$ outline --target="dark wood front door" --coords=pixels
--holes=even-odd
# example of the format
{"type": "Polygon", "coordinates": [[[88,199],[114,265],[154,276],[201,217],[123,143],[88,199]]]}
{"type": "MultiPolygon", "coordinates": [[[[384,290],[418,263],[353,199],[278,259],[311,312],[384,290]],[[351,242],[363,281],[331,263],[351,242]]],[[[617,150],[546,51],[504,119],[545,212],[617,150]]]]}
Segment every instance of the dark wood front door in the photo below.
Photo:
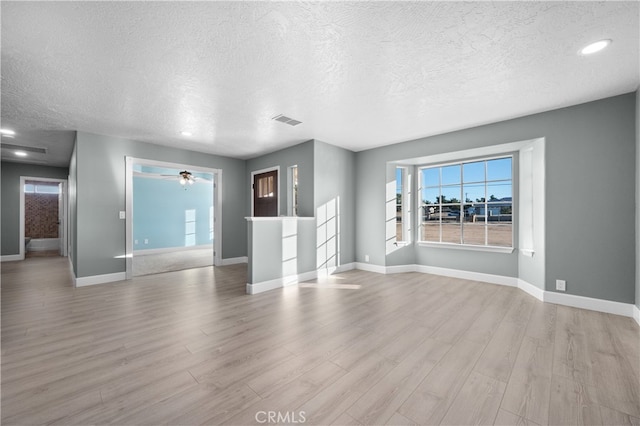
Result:
{"type": "Polygon", "coordinates": [[[277,170],[264,173],[254,175],[253,190],[254,188],[254,216],[278,216],[278,174],[277,170]]]}

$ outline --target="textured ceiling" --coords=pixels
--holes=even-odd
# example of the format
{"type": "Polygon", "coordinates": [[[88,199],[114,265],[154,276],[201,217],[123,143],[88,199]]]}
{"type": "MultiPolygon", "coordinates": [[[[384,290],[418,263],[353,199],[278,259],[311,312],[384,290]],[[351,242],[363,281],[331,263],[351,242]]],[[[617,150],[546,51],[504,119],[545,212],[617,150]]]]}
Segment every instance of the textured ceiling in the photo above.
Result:
{"type": "Polygon", "coordinates": [[[314,138],[356,151],[589,101],[636,90],[639,82],[639,8],[636,2],[257,2],[1,2],[2,124],[20,130],[81,130],[236,157],[247,158],[314,138]],[[588,58],[576,54],[585,44],[604,38],[614,39],[609,49],[588,58]],[[295,127],[272,120],[279,113],[303,122],[295,127]],[[180,135],[182,129],[194,133],[190,138],[180,135]]]}

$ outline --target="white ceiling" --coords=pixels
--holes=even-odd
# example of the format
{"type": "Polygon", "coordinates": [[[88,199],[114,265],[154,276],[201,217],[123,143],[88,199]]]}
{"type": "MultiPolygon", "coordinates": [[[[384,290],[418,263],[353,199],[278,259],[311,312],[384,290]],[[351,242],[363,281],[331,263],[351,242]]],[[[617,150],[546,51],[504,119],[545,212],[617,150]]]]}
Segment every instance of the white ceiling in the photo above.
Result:
{"type": "Polygon", "coordinates": [[[2,125],[21,131],[81,130],[241,158],[248,158],[314,138],[356,151],[575,104],[636,90],[639,82],[639,3],[622,2],[198,2],[1,2],[2,125]],[[587,58],[576,53],[587,43],[607,37],[614,41],[607,50],[587,58]],[[271,120],[280,113],[303,122],[295,127],[271,120]],[[179,135],[182,129],[193,132],[192,138],[179,135]]]}

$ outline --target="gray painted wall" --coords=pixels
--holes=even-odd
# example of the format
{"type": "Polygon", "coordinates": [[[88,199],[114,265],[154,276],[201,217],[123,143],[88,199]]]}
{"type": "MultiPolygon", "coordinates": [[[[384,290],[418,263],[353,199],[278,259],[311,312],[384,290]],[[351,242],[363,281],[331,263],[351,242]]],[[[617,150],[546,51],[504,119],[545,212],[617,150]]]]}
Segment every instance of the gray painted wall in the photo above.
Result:
{"type": "Polygon", "coordinates": [[[70,160],[69,171],[69,183],[68,187],[69,207],[68,218],[69,216],[69,254],[71,261],[74,274],[77,276],[77,184],[77,136],[76,134],[76,139],[70,160]]]}
{"type": "Polygon", "coordinates": [[[247,197],[248,208],[246,216],[254,215],[251,209],[252,195],[251,186],[253,182],[251,180],[251,172],[279,166],[280,170],[279,176],[280,196],[279,202],[280,206],[280,216],[286,216],[288,199],[287,186],[287,178],[288,168],[294,165],[298,165],[298,216],[303,217],[314,217],[314,141],[311,140],[306,142],[262,156],[247,160],[246,171],[246,176],[247,186],[243,189],[247,197]]]}
{"type": "Polygon", "coordinates": [[[315,248],[316,234],[315,220],[288,218],[278,218],[280,219],[248,221],[249,233],[248,251],[249,255],[248,283],[253,284],[295,275],[315,270],[316,252],[315,248]]]}
{"type": "MultiPolygon", "coordinates": [[[[577,295],[629,303],[635,302],[635,232],[635,217],[628,214],[612,215],[611,211],[626,212],[635,210],[634,197],[620,195],[635,193],[636,131],[635,94],[631,93],[584,104],[478,127],[360,152],[356,156],[356,218],[356,260],[363,263],[365,254],[369,254],[371,264],[386,265],[384,233],[386,162],[543,137],[546,137],[546,290],[555,291],[555,279],[566,279],[567,293],[577,295]]],[[[421,248],[416,251],[416,261],[421,264],[502,275],[517,276],[517,254],[510,255],[429,248],[421,248]]]]}
{"type": "Polygon", "coordinates": [[[147,159],[220,169],[223,169],[222,196],[222,258],[231,258],[247,255],[245,218],[246,204],[244,195],[246,190],[245,161],[156,145],[114,137],[78,132],[76,149],[77,149],[77,277],[83,277],[121,272],[125,272],[125,260],[117,257],[125,254],[125,221],[118,218],[118,212],[125,209],[125,156],[147,159]]]}
{"type": "Polygon", "coordinates": [[[337,202],[339,226],[339,243],[336,248],[340,254],[338,265],[343,265],[355,261],[355,166],[355,153],[351,151],[315,140],[315,172],[314,176],[315,186],[315,200],[314,204],[316,209],[334,200],[337,202]]]}
{"type": "Polygon", "coordinates": [[[636,306],[640,307],[640,89],[636,93],[636,171],[636,261],[636,276],[635,299],[636,306]]]}
{"type": "Polygon", "coordinates": [[[1,162],[1,255],[19,255],[20,249],[20,177],[24,176],[59,179],[67,179],[69,174],[69,169],[56,167],[8,162],[1,162]]]}
{"type": "MultiPolygon", "coordinates": [[[[284,244],[290,240],[283,237],[281,220],[254,221],[249,223],[249,283],[258,283],[278,278],[321,269],[328,269],[355,261],[355,204],[354,199],[355,153],[317,140],[312,140],[296,146],[247,161],[247,177],[253,171],[280,165],[281,176],[286,176],[286,170],[289,166],[297,164],[299,168],[299,202],[300,216],[315,217],[313,221],[303,220],[297,221],[296,244],[296,259],[297,269],[283,267],[283,260],[290,257],[284,244]]],[[[286,192],[281,186],[281,204],[282,212],[286,212],[286,192]]]]}

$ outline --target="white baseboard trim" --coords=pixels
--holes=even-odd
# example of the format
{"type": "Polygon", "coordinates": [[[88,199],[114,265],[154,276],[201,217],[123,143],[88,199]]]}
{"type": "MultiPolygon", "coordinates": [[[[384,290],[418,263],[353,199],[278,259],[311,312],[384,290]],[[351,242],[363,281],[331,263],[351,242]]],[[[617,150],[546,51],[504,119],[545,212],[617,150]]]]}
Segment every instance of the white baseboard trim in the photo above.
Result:
{"type": "Polygon", "coordinates": [[[411,265],[382,266],[365,263],[355,263],[356,269],[383,274],[390,274],[410,272],[417,272],[444,276],[515,287],[544,302],[619,315],[633,318],[640,326],[640,309],[636,305],[561,293],[543,290],[519,278],[502,276],[475,272],[415,264],[411,265]]]}
{"type": "Polygon", "coordinates": [[[176,252],[180,252],[192,250],[203,250],[208,249],[213,250],[214,248],[212,244],[206,245],[199,245],[184,247],[170,247],[150,249],[133,249],[133,256],[139,255],[158,254],[176,252]]]}
{"type": "Polygon", "coordinates": [[[517,287],[521,290],[541,301],[544,301],[544,297],[545,291],[523,280],[518,278],[518,283],[517,287]]]}
{"type": "Polygon", "coordinates": [[[248,258],[247,256],[243,256],[241,257],[229,258],[221,259],[221,266],[234,265],[232,264],[248,263],[248,258]]]}
{"type": "Polygon", "coordinates": [[[355,262],[351,262],[351,263],[344,264],[337,267],[333,273],[340,273],[356,269],[356,264],[355,262]]]}
{"type": "Polygon", "coordinates": [[[316,271],[316,276],[309,279],[320,278],[325,278],[331,275],[336,273],[340,273],[355,269],[355,263],[350,263],[348,264],[326,268],[324,269],[320,269],[316,271]]]}
{"type": "Polygon", "coordinates": [[[362,270],[365,271],[377,273],[386,274],[386,267],[378,265],[366,263],[356,262],[355,265],[356,269],[362,270]]]}
{"type": "Polygon", "coordinates": [[[410,265],[399,265],[389,266],[385,267],[385,274],[395,274],[399,273],[418,272],[417,267],[419,266],[417,265],[412,264],[410,265]]]}
{"type": "Polygon", "coordinates": [[[624,303],[586,297],[549,291],[545,291],[544,300],[546,302],[573,307],[624,316],[631,317],[633,318],[633,309],[636,305],[624,303]]]}
{"type": "Polygon", "coordinates": [[[385,267],[376,265],[357,263],[359,269],[387,274],[391,274],[412,272],[416,272],[451,277],[508,286],[518,287],[518,279],[514,277],[509,277],[483,273],[446,268],[414,264],[389,266],[385,267]],[[365,268],[361,268],[360,265],[365,265],[365,268]]]}
{"type": "Polygon", "coordinates": [[[303,273],[295,275],[275,279],[252,284],[246,283],[246,290],[247,294],[258,294],[273,289],[285,287],[309,280],[320,278],[325,278],[333,274],[344,272],[351,270],[356,269],[356,263],[350,263],[342,265],[303,273]]]}
{"type": "Polygon", "coordinates": [[[286,287],[301,282],[317,278],[317,270],[308,272],[275,279],[252,284],[248,283],[246,285],[246,293],[251,295],[260,293],[278,288],[286,287]]]}
{"type": "Polygon", "coordinates": [[[429,266],[419,265],[414,265],[416,268],[416,272],[426,273],[476,281],[508,286],[517,287],[518,285],[518,279],[514,277],[501,276],[497,275],[476,272],[429,266]]]}
{"type": "Polygon", "coordinates": [[[113,282],[126,280],[126,272],[118,272],[120,273],[115,273],[75,278],[75,287],[80,287],[113,282]]]}
{"type": "Polygon", "coordinates": [[[0,262],[15,261],[19,261],[24,260],[24,255],[17,254],[15,255],[4,255],[0,256],[0,262]]]}

